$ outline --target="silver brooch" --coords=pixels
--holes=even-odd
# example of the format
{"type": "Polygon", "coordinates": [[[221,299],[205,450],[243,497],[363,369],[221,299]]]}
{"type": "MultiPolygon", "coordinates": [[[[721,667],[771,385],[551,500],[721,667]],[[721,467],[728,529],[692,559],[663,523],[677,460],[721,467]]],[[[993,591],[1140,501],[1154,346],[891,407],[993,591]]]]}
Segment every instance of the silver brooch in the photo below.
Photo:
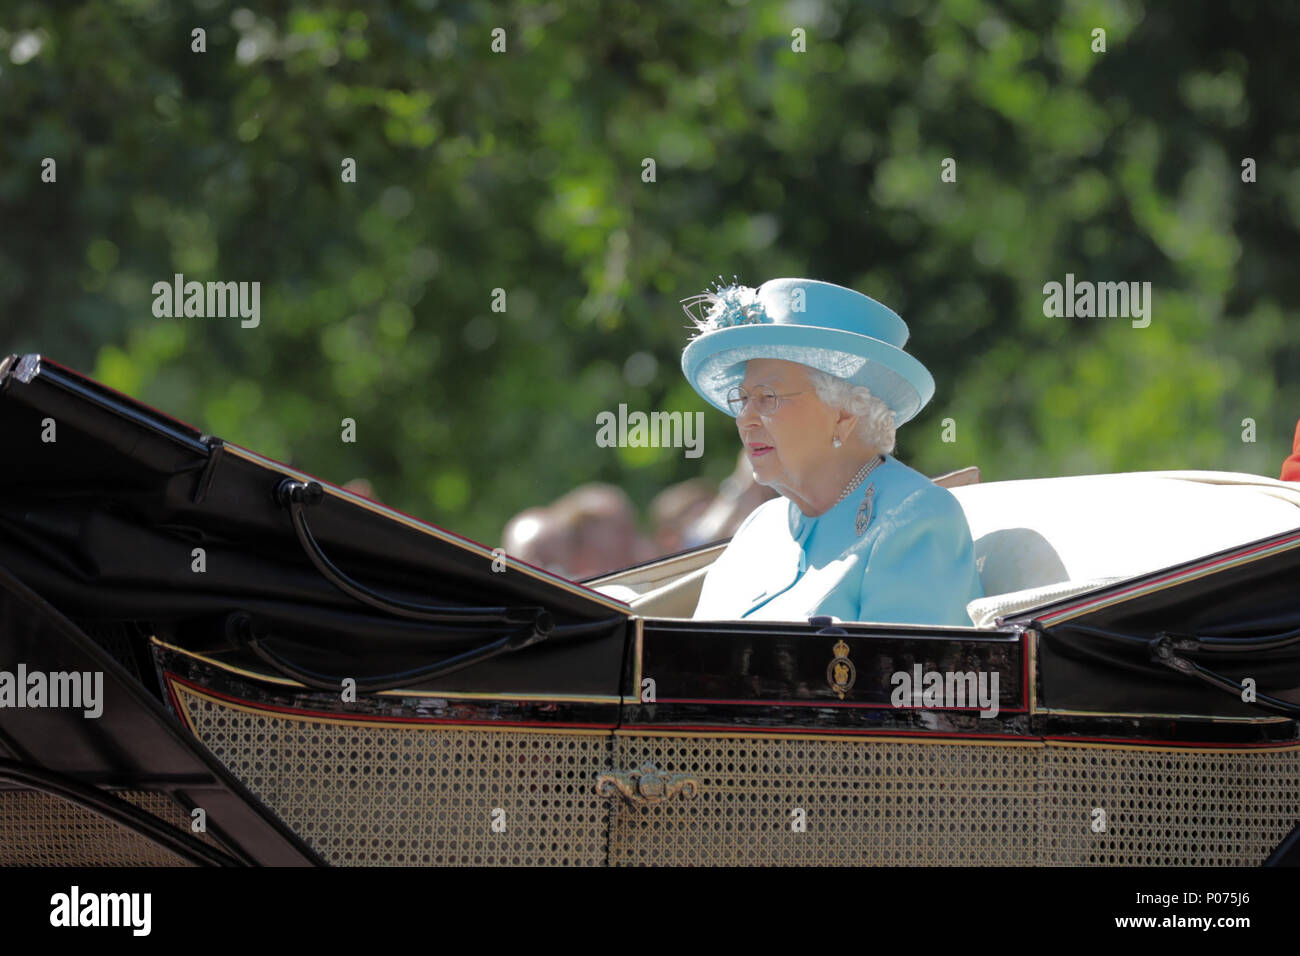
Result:
{"type": "Polygon", "coordinates": [[[855,530],[857,536],[862,536],[869,525],[872,516],[874,492],[874,482],[867,489],[857,512],[855,520],[855,530]]]}

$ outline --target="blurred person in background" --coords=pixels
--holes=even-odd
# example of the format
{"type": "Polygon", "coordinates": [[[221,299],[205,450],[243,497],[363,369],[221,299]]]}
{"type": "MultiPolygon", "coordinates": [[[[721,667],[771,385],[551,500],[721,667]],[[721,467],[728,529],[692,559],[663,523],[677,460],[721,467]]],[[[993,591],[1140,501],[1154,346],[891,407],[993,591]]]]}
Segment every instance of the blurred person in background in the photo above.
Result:
{"type": "Polygon", "coordinates": [[[549,509],[562,530],[565,549],[563,564],[565,576],[573,580],[580,580],[617,570],[649,559],[652,549],[638,531],[636,512],[627,494],[613,484],[589,483],[578,487],[555,501],[549,509]]]}
{"type": "Polygon", "coordinates": [[[667,556],[684,550],[691,546],[687,542],[689,533],[715,501],[715,490],[709,481],[696,478],[675,484],[662,491],[652,499],[649,510],[653,525],[653,542],[657,557],[667,556]]]}
{"type": "Polygon", "coordinates": [[[686,531],[683,548],[692,548],[731,537],[752,511],[762,503],[778,496],[776,491],[755,481],[753,466],[746,451],[742,450],[738,455],[735,470],[721,483],[717,496],[686,531]]]}
{"type": "Polygon", "coordinates": [[[375,492],[372,484],[368,479],[362,478],[355,478],[343,484],[342,489],[373,500],[377,500],[375,492]]]}
{"type": "Polygon", "coordinates": [[[653,549],[638,531],[635,509],[627,495],[614,485],[588,482],[544,507],[528,508],[512,517],[504,529],[502,546],[508,555],[573,580],[581,580],[621,569],[650,559],[653,549]]]}
{"type": "Polygon", "coordinates": [[[509,520],[503,533],[502,547],[508,555],[557,574],[564,574],[564,564],[567,558],[567,544],[564,529],[549,509],[542,507],[532,507],[518,513],[509,520]]]}

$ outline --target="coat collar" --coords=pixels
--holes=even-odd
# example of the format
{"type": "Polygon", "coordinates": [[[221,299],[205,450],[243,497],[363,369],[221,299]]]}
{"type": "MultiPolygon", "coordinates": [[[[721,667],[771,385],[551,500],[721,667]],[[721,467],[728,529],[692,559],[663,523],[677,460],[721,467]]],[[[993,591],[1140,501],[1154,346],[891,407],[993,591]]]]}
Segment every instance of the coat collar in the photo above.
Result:
{"type": "Polygon", "coordinates": [[[878,526],[874,516],[861,536],[856,535],[855,520],[866,490],[894,471],[897,461],[887,454],[885,462],[878,466],[852,494],[819,516],[807,517],[793,501],[786,500],[785,521],[778,510],[766,516],[755,529],[754,543],[760,545],[766,560],[759,563],[745,582],[747,606],[739,615],[744,617],[793,586],[809,568],[809,547],[814,547],[818,553],[837,554],[854,545],[869,542],[878,526]],[[816,541],[811,540],[816,530],[816,541]]]}
{"type": "MultiPolygon", "coordinates": [[[[854,529],[851,537],[856,537],[855,520],[864,495],[874,480],[891,469],[896,460],[886,453],[884,462],[877,466],[853,492],[826,512],[814,517],[807,517],[793,501],[788,501],[788,527],[791,538],[799,544],[800,548],[806,551],[808,541],[815,527],[822,525],[841,530],[845,528],[854,529]]],[[[871,529],[872,522],[868,522],[864,535],[871,529]]]]}

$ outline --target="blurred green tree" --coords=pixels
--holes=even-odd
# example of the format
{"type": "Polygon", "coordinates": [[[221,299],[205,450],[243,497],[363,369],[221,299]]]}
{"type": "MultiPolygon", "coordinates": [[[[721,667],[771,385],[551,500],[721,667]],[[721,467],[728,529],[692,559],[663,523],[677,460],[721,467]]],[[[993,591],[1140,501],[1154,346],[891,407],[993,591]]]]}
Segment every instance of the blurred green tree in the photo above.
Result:
{"type": "Polygon", "coordinates": [[[1288,55],[1277,40],[1300,27],[1300,9],[1289,3],[983,2],[631,2],[266,2],[255,11],[221,0],[94,0],[72,7],[20,0],[0,14],[0,342],[6,351],[42,351],[199,427],[337,482],[366,476],[385,502],[492,544],[509,515],[589,479],[618,482],[643,506],[668,482],[729,473],[739,446],[730,419],[708,410],[705,454],[596,446],[596,414],[619,407],[692,412],[706,408],[679,375],[687,321],[676,302],[722,274],[752,285],[783,274],[823,278],[875,295],[909,320],[913,350],[936,374],[934,402],[900,433],[900,457],[930,474],[978,462],[988,479],[1161,468],[1227,469],[1276,475],[1300,410],[1300,338],[1295,333],[1300,177],[1300,112],[1288,55]],[[1155,296],[1149,328],[1118,319],[1045,317],[1042,286],[1070,274],[1091,281],[1151,281],[1155,296]],[[179,272],[188,279],[261,282],[261,321],[154,318],[151,286],[179,272]],[[356,419],[357,442],[340,441],[342,419],[356,419]],[[42,182],[43,158],[57,161],[57,181],[42,182]],[[1246,157],[1256,160],[1257,182],[1241,181],[1246,157]],[[1256,422],[1257,442],[1242,442],[1243,419],[1256,422]],[[940,180],[944,159],[955,159],[956,182],[940,180]],[[944,420],[955,422],[956,443],[941,440],[944,420]],[[1106,30],[1106,52],[1093,52],[1096,28],[1106,30]]]}

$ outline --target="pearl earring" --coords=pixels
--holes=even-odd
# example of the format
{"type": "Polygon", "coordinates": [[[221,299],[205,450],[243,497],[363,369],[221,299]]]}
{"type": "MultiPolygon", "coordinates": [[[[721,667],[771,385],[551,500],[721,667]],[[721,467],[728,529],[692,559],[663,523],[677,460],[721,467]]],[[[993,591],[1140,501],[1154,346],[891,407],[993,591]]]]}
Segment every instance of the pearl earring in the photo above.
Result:
{"type": "Polygon", "coordinates": [[[832,446],[837,449],[841,447],[843,443],[839,437],[833,437],[832,446]]]}

